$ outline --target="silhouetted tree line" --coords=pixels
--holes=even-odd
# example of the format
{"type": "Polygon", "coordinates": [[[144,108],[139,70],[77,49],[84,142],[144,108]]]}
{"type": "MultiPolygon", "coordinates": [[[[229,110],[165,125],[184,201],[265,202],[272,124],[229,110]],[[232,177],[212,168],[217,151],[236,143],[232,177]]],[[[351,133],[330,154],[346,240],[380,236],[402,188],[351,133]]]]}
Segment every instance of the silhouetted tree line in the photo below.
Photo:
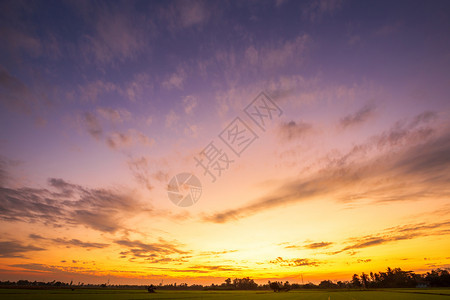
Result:
{"type": "Polygon", "coordinates": [[[22,280],[16,282],[6,281],[0,281],[0,287],[5,288],[103,288],[146,289],[153,292],[158,289],[167,290],[240,290],[271,289],[276,292],[288,291],[292,289],[328,289],[351,288],[363,289],[384,288],[401,288],[424,287],[450,287],[450,274],[449,269],[436,269],[424,274],[417,274],[411,271],[404,271],[399,268],[387,268],[386,272],[354,274],[350,281],[340,281],[334,282],[330,280],[323,280],[317,285],[312,283],[302,284],[295,283],[291,284],[287,281],[285,283],[276,281],[270,281],[266,284],[259,285],[252,279],[248,277],[231,279],[227,278],[222,284],[202,285],[195,284],[189,285],[187,283],[175,284],[177,283],[162,285],[161,282],[158,286],[126,285],[91,284],[77,283],[79,284],[67,283],[59,281],[45,282],[22,280]]]}
{"type": "Polygon", "coordinates": [[[320,288],[361,288],[365,289],[370,288],[401,288],[424,287],[450,287],[450,274],[448,269],[437,269],[425,274],[417,274],[411,271],[404,271],[399,268],[392,269],[388,267],[386,272],[381,272],[375,273],[371,272],[367,274],[363,272],[361,275],[355,274],[352,277],[351,281],[338,281],[335,283],[329,280],[322,281],[317,287],[320,288]]]}
{"type": "Polygon", "coordinates": [[[287,291],[291,290],[292,287],[287,280],[284,284],[281,282],[276,281],[274,282],[269,281],[268,284],[269,288],[273,290],[275,292],[287,291]]]}
{"type": "Polygon", "coordinates": [[[0,281],[0,288],[41,288],[45,289],[46,288],[67,288],[71,289],[80,288],[109,288],[132,289],[141,289],[144,287],[141,285],[111,285],[106,283],[100,284],[86,284],[81,282],[75,283],[72,282],[68,283],[54,280],[50,282],[32,281],[24,280],[19,280],[15,282],[13,281],[0,281]]]}
{"type": "Polygon", "coordinates": [[[0,281],[0,286],[5,287],[11,286],[18,287],[68,287],[72,284],[71,283],[67,283],[54,280],[55,281],[49,282],[41,282],[35,281],[21,280],[16,281],[18,282],[4,281],[0,281]]]}

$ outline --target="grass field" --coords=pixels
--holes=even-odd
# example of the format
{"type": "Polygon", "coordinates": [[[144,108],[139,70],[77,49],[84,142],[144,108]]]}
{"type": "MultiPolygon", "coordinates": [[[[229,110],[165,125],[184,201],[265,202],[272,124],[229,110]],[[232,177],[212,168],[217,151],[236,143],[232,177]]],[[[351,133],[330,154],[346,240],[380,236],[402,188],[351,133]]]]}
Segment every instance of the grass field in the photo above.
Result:
{"type": "Polygon", "coordinates": [[[269,291],[161,291],[151,294],[144,290],[125,290],[103,289],[81,289],[73,291],[66,289],[42,290],[10,289],[0,289],[0,299],[81,299],[85,300],[96,299],[119,299],[123,300],[140,299],[283,299],[328,300],[350,300],[401,299],[423,300],[444,299],[450,299],[450,289],[400,289],[368,291],[317,290],[307,291],[296,290],[287,292],[276,293],[269,291]]]}

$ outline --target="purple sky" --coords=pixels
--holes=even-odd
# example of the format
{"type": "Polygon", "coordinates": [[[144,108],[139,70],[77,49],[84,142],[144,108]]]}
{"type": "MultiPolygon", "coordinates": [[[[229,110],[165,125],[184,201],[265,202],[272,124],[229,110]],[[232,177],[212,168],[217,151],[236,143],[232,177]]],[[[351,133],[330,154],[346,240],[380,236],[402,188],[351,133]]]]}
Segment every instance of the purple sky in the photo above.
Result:
{"type": "MultiPolygon", "coordinates": [[[[423,209],[448,211],[450,74],[450,1],[398,1],[280,0],[264,1],[0,1],[0,215],[1,268],[15,272],[32,268],[21,261],[38,260],[50,251],[42,265],[61,271],[61,260],[71,261],[76,249],[95,248],[93,252],[76,253],[89,263],[108,254],[112,263],[98,268],[111,275],[124,262],[128,270],[135,268],[133,263],[153,254],[172,259],[188,269],[207,261],[200,252],[229,250],[237,256],[218,257],[213,263],[225,265],[247,264],[260,279],[275,275],[254,266],[275,264],[279,245],[301,242],[306,244],[325,242],[344,250],[353,237],[385,237],[381,244],[396,240],[389,228],[411,225],[416,230],[425,230],[414,222],[434,225],[433,230],[448,228],[446,213],[427,220],[423,209]],[[241,156],[230,156],[235,160],[228,171],[214,184],[195,164],[194,157],[226,127],[263,90],[283,111],[241,156]],[[167,199],[167,182],[179,172],[194,172],[202,182],[203,194],[199,202],[190,208],[178,208],[167,199]],[[296,232],[295,209],[313,214],[321,212],[331,222],[339,223],[334,234],[325,231],[296,232]],[[265,221],[281,231],[287,225],[291,234],[265,242],[259,229],[265,221]],[[75,242],[59,257],[56,250],[61,241],[87,240],[109,246],[91,247],[75,242]],[[243,246],[226,234],[237,224],[249,227],[243,246]],[[365,231],[351,231],[370,217],[378,220],[365,231]],[[268,251],[255,256],[248,254],[252,245],[268,251]],[[32,238],[38,229],[49,234],[47,239],[32,238]],[[333,210],[327,211],[322,201],[330,201],[333,210]],[[227,244],[214,238],[221,231],[227,244]],[[154,248],[130,242],[140,239],[154,248]],[[9,229],[19,228],[15,236],[9,229]]],[[[325,257],[322,264],[331,264],[337,279],[353,271],[325,257]]],[[[311,259],[324,253],[283,253],[286,260],[311,259]]],[[[427,270],[417,249],[406,267],[427,270]]],[[[373,258],[371,252],[357,259],[371,259],[373,268],[384,268],[382,258],[373,258]]],[[[442,251],[434,255],[435,265],[449,265],[442,251]]],[[[393,265],[403,263],[400,257],[383,252],[393,265]]],[[[230,276],[246,270],[234,269],[235,273],[210,273],[211,277],[230,276]]],[[[311,278],[321,278],[315,267],[321,263],[311,263],[311,278]]],[[[342,263],[353,254],[336,249],[342,263]]],[[[319,228],[326,223],[317,218],[308,221],[319,228]]],[[[282,269],[281,275],[291,279],[294,271],[282,269]]],[[[156,270],[165,265],[168,261],[152,261],[156,270]]],[[[0,279],[13,277],[6,270],[0,279]]],[[[149,274],[138,267],[142,279],[149,274]]]]}

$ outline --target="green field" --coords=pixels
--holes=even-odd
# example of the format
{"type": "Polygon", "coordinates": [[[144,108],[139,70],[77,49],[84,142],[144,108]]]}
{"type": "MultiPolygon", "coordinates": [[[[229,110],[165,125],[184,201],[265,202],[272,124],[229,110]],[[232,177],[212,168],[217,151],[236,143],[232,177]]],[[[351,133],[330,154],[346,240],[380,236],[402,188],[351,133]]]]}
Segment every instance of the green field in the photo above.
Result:
{"type": "Polygon", "coordinates": [[[125,300],[138,299],[295,299],[328,300],[356,300],[395,299],[429,300],[436,299],[450,299],[450,289],[396,289],[369,291],[315,290],[308,291],[298,290],[276,293],[269,291],[164,291],[160,290],[153,294],[151,294],[144,290],[126,290],[104,289],[80,289],[73,291],[66,289],[38,290],[16,289],[0,289],[0,299],[81,299],[85,300],[94,299],[121,299],[125,300]]]}

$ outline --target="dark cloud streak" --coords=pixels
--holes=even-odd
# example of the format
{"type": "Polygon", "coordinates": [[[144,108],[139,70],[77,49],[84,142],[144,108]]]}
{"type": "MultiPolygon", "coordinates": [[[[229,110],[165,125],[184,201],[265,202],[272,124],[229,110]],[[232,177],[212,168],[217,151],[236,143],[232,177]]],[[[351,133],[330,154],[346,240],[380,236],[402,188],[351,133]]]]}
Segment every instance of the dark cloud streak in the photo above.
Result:
{"type": "Polygon", "coordinates": [[[46,250],[46,249],[31,245],[25,245],[19,242],[15,241],[0,241],[0,258],[24,258],[24,254],[29,252],[46,250]]]}
{"type": "MultiPolygon", "coordinates": [[[[111,190],[103,189],[91,189],[68,183],[61,179],[49,179],[49,186],[55,190],[26,188],[13,189],[0,186],[0,220],[9,221],[18,221],[31,223],[36,222],[40,222],[47,225],[59,226],[76,225],[84,225],[93,229],[105,232],[115,232],[122,228],[122,221],[124,217],[131,216],[142,210],[142,205],[130,195],[111,190]]],[[[149,207],[146,212],[151,213],[152,211],[149,207]]]]}
{"type": "Polygon", "coordinates": [[[101,139],[103,135],[103,130],[101,125],[94,113],[90,112],[87,112],[83,114],[83,120],[87,130],[89,134],[97,140],[101,140],[101,139]]]}
{"type": "Polygon", "coordinates": [[[270,261],[271,264],[277,264],[284,267],[286,266],[293,267],[312,266],[316,267],[320,265],[321,263],[320,261],[303,258],[285,259],[281,258],[283,257],[279,257],[275,260],[270,261]]]}
{"type": "Polygon", "coordinates": [[[99,249],[104,248],[109,246],[110,245],[104,243],[86,242],[81,241],[78,239],[69,239],[71,240],[60,238],[46,238],[41,236],[37,234],[30,234],[29,237],[30,238],[34,240],[45,241],[51,242],[51,243],[59,245],[64,245],[68,247],[78,247],[91,249],[92,248],[97,248],[99,249]]]}
{"type": "Polygon", "coordinates": [[[427,124],[434,118],[433,113],[425,112],[410,122],[398,122],[389,130],[369,139],[367,143],[356,146],[347,154],[329,162],[328,166],[310,177],[296,179],[281,186],[273,192],[253,202],[235,209],[231,209],[208,216],[204,216],[203,220],[209,222],[222,223],[252,215],[262,211],[317,197],[330,197],[348,203],[364,198],[369,199],[373,202],[412,200],[427,198],[431,198],[450,193],[450,130],[437,132],[427,124]],[[367,159],[364,155],[373,150],[381,151],[387,149],[371,159],[367,159]],[[379,178],[389,179],[380,183],[379,178]]]}
{"type": "Polygon", "coordinates": [[[146,243],[136,240],[121,239],[114,241],[118,246],[129,248],[126,250],[121,252],[122,258],[128,257],[132,260],[137,259],[144,259],[150,263],[184,262],[185,262],[187,251],[180,250],[178,244],[173,242],[171,243],[161,240],[157,243],[146,243]]]}
{"type": "Polygon", "coordinates": [[[410,224],[389,228],[379,233],[366,236],[352,238],[347,241],[348,246],[344,247],[340,250],[328,254],[338,254],[342,252],[358,250],[366,248],[388,244],[404,240],[407,240],[438,235],[446,235],[450,234],[450,221],[444,221],[446,222],[410,224]]]}
{"type": "Polygon", "coordinates": [[[353,114],[348,115],[344,117],[340,120],[340,125],[344,128],[357,125],[366,122],[369,118],[373,116],[375,111],[375,106],[371,105],[366,105],[355,113],[353,114]]]}
{"type": "Polygon", "coordinates": [[[312,131],[312,125],[308,123],[303,122],[299,122],[291,121],[290,122],[281,124],[279,129],[280,135],[283,139],[289,141],[302,138],[304,136],[312,131]]]}
{"type": "Polygon", "coordinates": [[[315,242],[317,243],[312,243],[304,245],[304,247],[308,249],[312,249],[325,248],[330,246],[334,243],[330,242],[315,242]]]}

